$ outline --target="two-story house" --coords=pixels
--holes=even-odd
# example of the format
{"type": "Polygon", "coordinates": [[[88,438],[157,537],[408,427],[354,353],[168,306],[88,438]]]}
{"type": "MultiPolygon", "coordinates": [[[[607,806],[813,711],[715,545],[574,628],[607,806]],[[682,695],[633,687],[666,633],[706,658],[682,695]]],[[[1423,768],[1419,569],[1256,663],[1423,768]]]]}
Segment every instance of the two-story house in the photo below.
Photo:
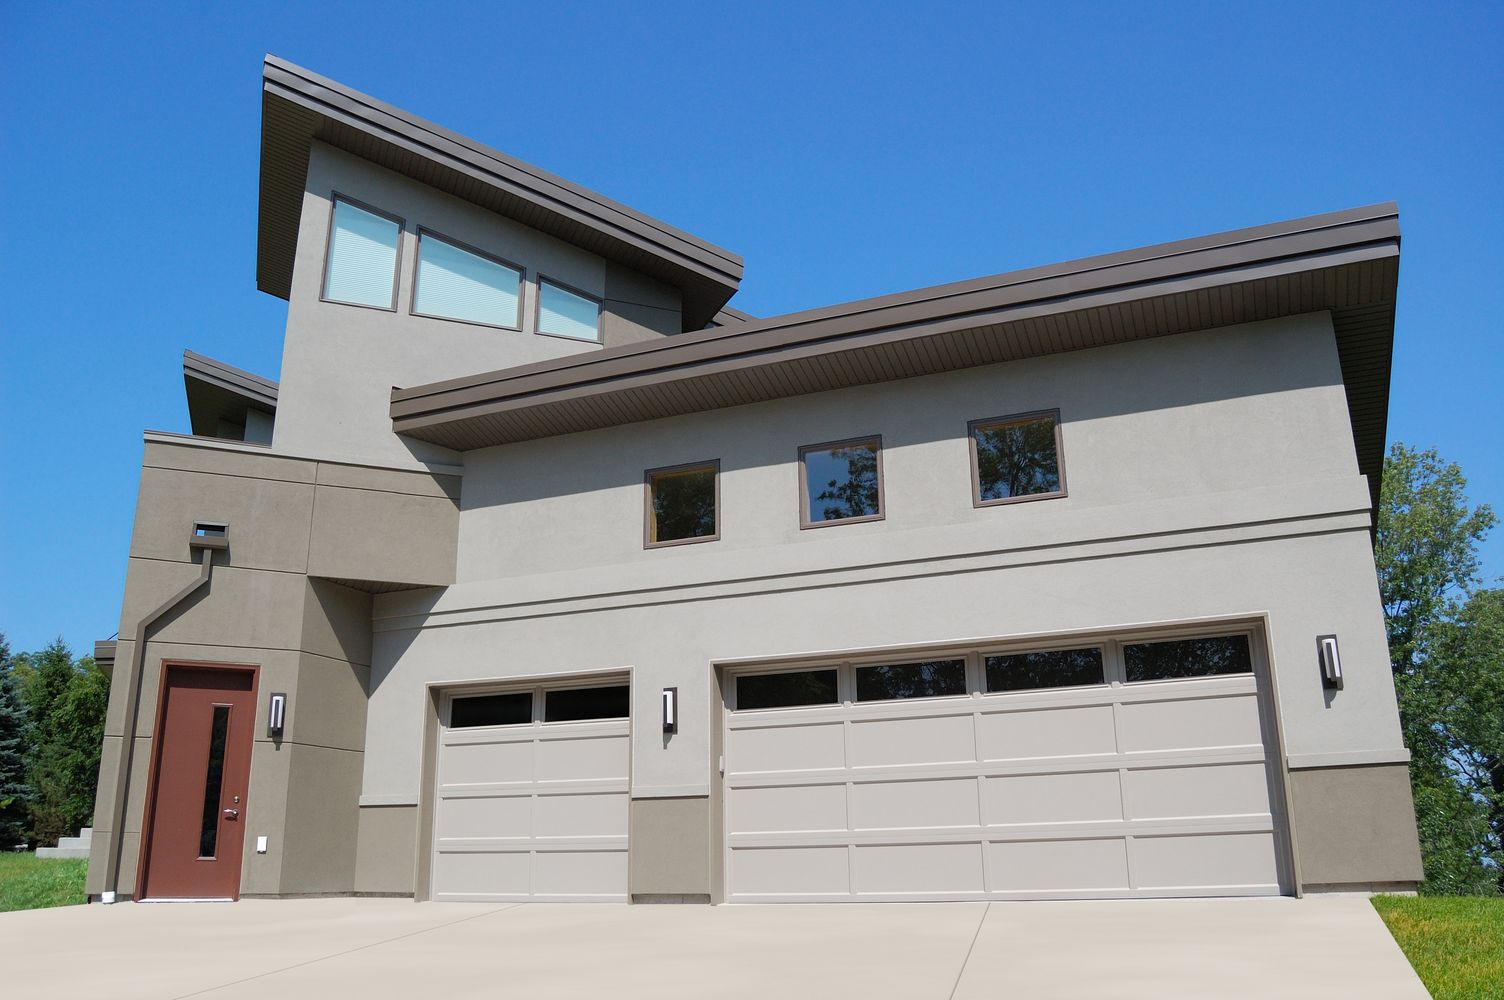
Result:
{"type": "Polygon", "coordinates": [[[282,369],[277,383],[189,353],[184,363],[193,435],[147,432],[104,750],[88,891],[107,900],[369,893],[441,900],[872,901],[1274,894],[1413,886],[1422,872],[1374,570],[1371,525],[1384,444],[1400,238],[1394,205],[1355,209],[769,318],[730,309],[743,264],[729,251],[312,73],[269,56],[264,65],[258,287],[289,302],[282,369]]]}

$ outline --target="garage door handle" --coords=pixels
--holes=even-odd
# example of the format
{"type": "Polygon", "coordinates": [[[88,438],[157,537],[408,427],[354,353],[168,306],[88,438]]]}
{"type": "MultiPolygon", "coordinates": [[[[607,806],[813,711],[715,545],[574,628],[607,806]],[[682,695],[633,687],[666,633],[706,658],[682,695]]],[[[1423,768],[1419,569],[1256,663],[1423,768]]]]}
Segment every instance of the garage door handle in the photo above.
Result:
{"type": "Polygon", "coordinates": [[[223,810],[223,817],[228,820],[233,820],[237,819],[239,814],[237,809],[228,808],[223,810]]]}

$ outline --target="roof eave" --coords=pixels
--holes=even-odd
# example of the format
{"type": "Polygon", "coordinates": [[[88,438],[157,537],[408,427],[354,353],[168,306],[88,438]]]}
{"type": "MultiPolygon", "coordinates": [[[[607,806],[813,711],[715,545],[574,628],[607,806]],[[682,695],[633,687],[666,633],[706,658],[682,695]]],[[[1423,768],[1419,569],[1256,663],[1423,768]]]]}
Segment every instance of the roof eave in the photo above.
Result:
{"type": "Polygon", "coordinates": [[[316,140],[348,150],[382,165],[672,284],[684,294],[684,329],[698,329],[711,319],[736,290],[742,275],[741,257],[588,190],[278,58],[267,55],[263,70],[263,116],[257,278],[259,289],[285,299],[290,294],[292,267],[311,144],[316,140]]]}
{"type": "Polygon", "coordinates": [[[395,432],[462,450],[852,385],[1322,310],[1332,312],[1361,467],[1376,491],[1384,444],[1400,236],[1396,208],[1385,204],[778,317],[745,323],[393,392],[391,411],[395,432]]]}

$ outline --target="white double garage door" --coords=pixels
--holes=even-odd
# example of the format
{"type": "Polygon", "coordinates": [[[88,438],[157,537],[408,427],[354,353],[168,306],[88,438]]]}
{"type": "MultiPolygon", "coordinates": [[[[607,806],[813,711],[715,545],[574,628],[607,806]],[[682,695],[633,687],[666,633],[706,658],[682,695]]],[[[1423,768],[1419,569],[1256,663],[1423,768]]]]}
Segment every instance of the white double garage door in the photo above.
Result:
{"type": "MultiPolygon", "coordinates": [[[[723,885],[727,902],[922,900],[1272,894],[1290,891],[1280,778],[1271,753],[1273,722],[1261,679],[1267,673],[1252,633],[1219,634],[1016,647],[731,671],[724,682],[723,885]]],[[[625,680],[507,690],[452,698],[443,706],[434,800],[432,895],[436,900],[626,900],[631,729],[625,680]]]]}
{"type": "Polygon", "coordinates": [[[777,673],[738,673],[729,678],[725,758],[725,898],[729,901],[922,900],[1279,894],[1290,886],[1271,716],[1259,678],[1267,675],[1252,633],[959,652],[916,658],[840,662],[777,673]]]}

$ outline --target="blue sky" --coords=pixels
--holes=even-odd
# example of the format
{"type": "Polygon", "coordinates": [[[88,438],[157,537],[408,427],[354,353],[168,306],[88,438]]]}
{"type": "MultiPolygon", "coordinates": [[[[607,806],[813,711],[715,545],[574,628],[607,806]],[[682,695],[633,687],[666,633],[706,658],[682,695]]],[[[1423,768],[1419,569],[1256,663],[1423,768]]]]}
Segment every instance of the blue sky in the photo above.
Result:
{"type": "MultiPolygon", "coordinates": [[[[975,4],[238,4],[8,5],[0,18],[0,203],[9,234],[0,272],[0,452],[7,473],[0,498],[0,626],[16,648],[34,649],[61,634],[79,653],[117,629],[144,429],[188,430],[180,358],[184,347],[277,378],[286,305],[254,288],[261,55],[270,51],[546,168],[743,254],[748,267],[736,306],[765,315],[1391,199],[1399,201],[1404,240],[1389,438],[1436,448],[1466,469],[1474,498],[1504,509],[1504,424],[1498,394],[1504,371],[1504,4],[1278,4],[975,4]]],[[[1484,548],[1487,576],[1504,576],[1504,528],[1484,548]]]]}

